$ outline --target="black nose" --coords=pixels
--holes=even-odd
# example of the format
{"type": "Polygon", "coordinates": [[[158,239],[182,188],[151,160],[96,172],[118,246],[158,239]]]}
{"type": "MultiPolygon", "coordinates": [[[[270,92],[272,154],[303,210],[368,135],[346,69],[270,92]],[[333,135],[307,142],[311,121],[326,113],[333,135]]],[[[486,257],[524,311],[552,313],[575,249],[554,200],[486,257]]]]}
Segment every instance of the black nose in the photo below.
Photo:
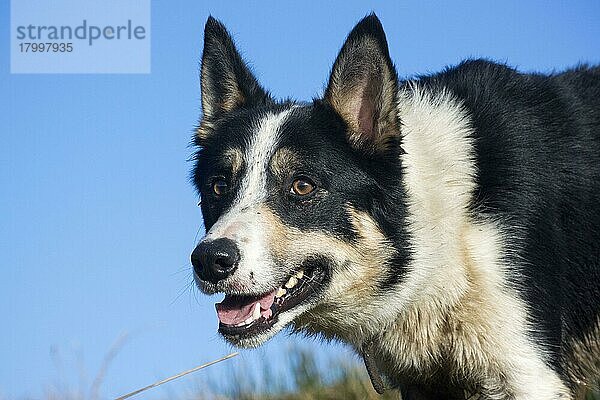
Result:
{"type": "Polygon", "coordinates": [[[203,242],[198,245],[192,253],[191,260],[195,272],[200,279],[211,282],[216,283],[232,274],[236,268],[240,257],[238,249],[236,245],[232,240],[223,238],[207,242],[203,242]]]}

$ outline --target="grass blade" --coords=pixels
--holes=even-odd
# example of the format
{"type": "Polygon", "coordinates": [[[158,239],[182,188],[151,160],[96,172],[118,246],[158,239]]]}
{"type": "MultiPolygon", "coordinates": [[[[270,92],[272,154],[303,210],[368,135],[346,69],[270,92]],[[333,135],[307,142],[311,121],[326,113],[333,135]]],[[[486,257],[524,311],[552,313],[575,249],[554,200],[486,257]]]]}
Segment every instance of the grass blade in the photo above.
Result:
{"type": "Polygon", "coordinates": [[[122,396],[115,399],[116,400],[123,400],[131,397],[150,389],[161,385],[194,372],[207,367],[231,358],[236,356],[240,353],[236,352],[223,357],[188,370],[187,370],[175,375],[134,391],[122,396]]]}

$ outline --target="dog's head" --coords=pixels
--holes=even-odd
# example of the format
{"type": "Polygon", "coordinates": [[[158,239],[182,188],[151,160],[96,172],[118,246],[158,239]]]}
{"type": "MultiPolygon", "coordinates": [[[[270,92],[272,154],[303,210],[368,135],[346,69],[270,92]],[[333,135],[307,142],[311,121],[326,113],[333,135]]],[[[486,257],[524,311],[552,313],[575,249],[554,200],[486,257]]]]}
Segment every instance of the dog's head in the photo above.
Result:
{"type": "Polygon", "coordinates": [[[397,76],[389,56],[384,33],[378,18],[372,15],[362,20],[349,35],[335,62],[324,97],[308,103],[276,102],[260,85],[240,56],[224,26],[211,17],[206,24],[201,72],[202,119],[194,140],[198,148],[192,180],[200,194],[206,234],[192,254],[196,283],[205,294],[225,293],[225,299],[217,305],[220,333],[233,344],[246,347],[259,345],[290,323],[301,329],[334,335],[343,324],[368,324],[370,316],[376,318],[384,288],[400,279],[401,272],[394,267],[403,256],[399,247],[403,211],[396,206],[400,204],[399,123],[396,107],[397,76]]]}

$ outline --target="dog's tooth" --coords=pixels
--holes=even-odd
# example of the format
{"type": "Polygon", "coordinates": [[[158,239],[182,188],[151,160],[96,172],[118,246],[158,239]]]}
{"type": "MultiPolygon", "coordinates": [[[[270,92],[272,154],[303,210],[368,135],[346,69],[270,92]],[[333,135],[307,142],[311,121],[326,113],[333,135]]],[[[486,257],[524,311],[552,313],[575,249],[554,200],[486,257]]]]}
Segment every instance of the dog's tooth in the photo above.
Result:
{"type": "Polygon", "coordinates": [[[291,276],[288,281],[285,285],[285,287],[289,289],[294,287],[298,282],[297,278],[295,276],[291,276]]]}
{"type": "Polygon", "coordinates": [[[302,279],[304,276],[304,272],[305,271],[301,270],[295,274],[295,277],[299,279],[302,279]]]}
{"type": "Polygon", "coordinates": [[[244,321],[244,325],[247,325],[253,322],[254,320],[252,316],[251,316],[244,321]]]}
{"type": "Polygon", "coordinates": [[[281,286],[277,291],[275,297],[279,298],[284,296],[286,293],[287,292],[285,288],[281,288],[281,286]]]}
{"type": "Polygon", "coordinates": [[[261,303],[256,303],[254,308],[252,316],[253,320],[257,320],[261,317],[260,304],[261,303]]]}

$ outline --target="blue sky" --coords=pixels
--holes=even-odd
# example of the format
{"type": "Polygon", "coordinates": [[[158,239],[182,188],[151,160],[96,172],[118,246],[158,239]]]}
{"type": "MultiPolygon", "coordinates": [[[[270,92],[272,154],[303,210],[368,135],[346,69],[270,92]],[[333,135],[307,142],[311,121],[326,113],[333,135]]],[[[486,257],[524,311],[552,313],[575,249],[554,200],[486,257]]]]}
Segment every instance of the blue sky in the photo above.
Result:
{"type": "MultiPolygon", "coordinates": [[[[110,398],[229,352],[231,348],[216,335],[215,299],[202,296],[190,287],[189,255],[202,231],[197,199],[188,179],[191,133],[200,111],[198,66],[204,23],[209,13],[222,20],[233,34],[242,53],[249,60],[261,82],[276,96],[307,100],[321,92],[330,67],[347,33],[359,19],[372,10],[378,14],[387,32],[391,55],[402,77],[437,71],[464,58],[484,56],[509,63],[524,71],[553,71],[583,62],[600,63],[600,3],[596,1],[466,1],[437,3],[426,1],[233,2],[229,1],[152,1],[152,73],[145,75],[10,75],[9,70],[9,1],[0,4],[0,27],[4,38],[0,43],[0,268],[0,313],[3,322],[0,331],[0,399],[40,397],[45,389],[60,382],[76,388],[81,379],[89,386],[113,342],[125,331],[130,337],[109,366],[101,393],[110,398]]],[[[282,335],[261,349],[243,352],[241,362],[250,367],[260,360],[276,360],[290,342],[304,342],[326,353],[337,354],[341,348],[282,335]]],[[[193,388],[192,379],[182,379],[142,397],[150,400],[193,388]]],[[[213,373],[223,377],[227,367],[215,367],[213,373]]]]}

